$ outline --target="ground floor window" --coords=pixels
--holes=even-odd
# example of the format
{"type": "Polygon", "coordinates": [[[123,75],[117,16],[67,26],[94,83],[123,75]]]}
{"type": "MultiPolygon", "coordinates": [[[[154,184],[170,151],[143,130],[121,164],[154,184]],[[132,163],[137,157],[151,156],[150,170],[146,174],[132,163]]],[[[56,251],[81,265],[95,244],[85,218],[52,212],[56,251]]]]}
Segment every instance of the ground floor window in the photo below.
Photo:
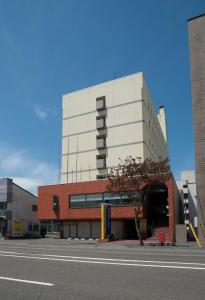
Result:
{"type": "Polygon", "coordinates": [[[45,228],[47,232],[60,232],[60,223],[55,221],[51,221],[47,220],[49,221],[41,221],[41,227],[44,227],[45,228]]]}

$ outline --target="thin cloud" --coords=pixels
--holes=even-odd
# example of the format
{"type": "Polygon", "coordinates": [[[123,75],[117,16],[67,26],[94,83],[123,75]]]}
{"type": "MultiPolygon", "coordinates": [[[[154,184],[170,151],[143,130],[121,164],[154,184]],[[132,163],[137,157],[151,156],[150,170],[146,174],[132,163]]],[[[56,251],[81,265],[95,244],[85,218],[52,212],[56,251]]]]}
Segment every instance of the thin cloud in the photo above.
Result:
{"type": "Polygon", "coordinates": [[[58,183],[59,172],[58,167],[54,164],[36,160],[32,158],[28,151],[24,150],[16,151],[12,149],[6,144],[0,143],[0,173],[1,177],[5,177],[13,179],[15,183],[21,186],[25,189],[35,194],[37,193],[38,186],[58,183]]]}
{"type": "Polygon", "coordinates": [[[12,170],[17,169],[22,165],[23,161],[23,155],[25,152],[26,151],[21,151],[19,152],[7,154],[9,155],[5,158],[4,159],[1,164],[2,169],[7,170],[9,170],[14,171],[12,170]]]}
{"type": "Polygon", "coordinates": [[[13,177],[13,182],[27,190],[35,194],[36,194],[37,191],[36,188],[41,185],[41,181],[36,179],[25,177],[13,177]]]}
{"type": "Polygon", "coordinates": [[[39,106],[34,106],[34,112],[38,119],[39,119],[43,121],[45,121],[47,119],[48,115],[48,111],[46,109],[39,106]]]}

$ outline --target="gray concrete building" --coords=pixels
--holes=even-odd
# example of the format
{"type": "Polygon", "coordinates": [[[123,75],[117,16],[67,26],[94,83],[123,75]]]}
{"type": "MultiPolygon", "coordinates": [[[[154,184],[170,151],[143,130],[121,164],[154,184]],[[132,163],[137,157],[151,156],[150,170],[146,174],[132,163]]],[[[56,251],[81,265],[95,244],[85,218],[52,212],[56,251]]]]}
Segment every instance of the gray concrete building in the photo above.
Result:
{"type": "Polygon", "coordinates": [[[192,94],[193,116],[194,125],[195,147],[196,169],[197,198],[198,210],[198,218],[199,232],[199,236],[204,243],[205,241],[203,237],[203,232],[205,228],[205,12],[204,14],[191,18],[188,21],[189,38],[190,58],[191,78],[192,94]]]}
{"type": "Polygon", "coordinates": [[[8,178],[2,178],[0,181],[0,237],[7,235],[10,235],[14,237],[21,236],[26,234],[33,235],[39,235],[40,229],[40,223],[37,219],[37,197],[14,183],[12,179],[8,178]]]}

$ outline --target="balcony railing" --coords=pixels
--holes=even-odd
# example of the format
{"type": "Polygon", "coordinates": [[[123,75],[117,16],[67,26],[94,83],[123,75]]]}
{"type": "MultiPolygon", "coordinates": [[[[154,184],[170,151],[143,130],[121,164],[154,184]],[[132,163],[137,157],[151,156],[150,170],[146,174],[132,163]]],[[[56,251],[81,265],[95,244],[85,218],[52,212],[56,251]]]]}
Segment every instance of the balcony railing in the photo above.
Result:
{"type": "Polygon", "coordinates": [[[99,119],[96,119],[96,127],[97,129],[101,129],[105,128],[105,119],[103,118],[99,119]]]}
{"type": "Polygon", "coordinates": [[[106,159],[104,158],[100,159],[97,159],[96,164],[96,168],[98,169],[102,169],[106,167],[106,159]]]}
{"type": "Polygon", "coordinates": [[[96,103],[96,110],[104,110],[105,108],[105,99],[99,99],[101,100],[97,100],[96,103]]]}
{"type": "Polygon", "coordinates": [[[97,139],[96,142],[96,148],[99,149],[104,149],[106,146],[105,139],[103,138],[99,139],[97,139]]]}

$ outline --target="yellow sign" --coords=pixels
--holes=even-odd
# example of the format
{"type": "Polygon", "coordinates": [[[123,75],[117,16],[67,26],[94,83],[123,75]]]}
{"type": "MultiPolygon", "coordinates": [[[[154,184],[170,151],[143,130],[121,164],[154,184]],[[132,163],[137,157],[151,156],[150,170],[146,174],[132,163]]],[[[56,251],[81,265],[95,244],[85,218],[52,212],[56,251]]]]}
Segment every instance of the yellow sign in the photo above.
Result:
{"type": "Polygon", "coordinates": [[[14,237],[23,236],[24,232],[24,224],[22,220],[12,220],[12,236],[14,237]]]}
{"type": "Polygon", "coordinates": [[[145,232],[147,229],[147,220],[145,219],[140,219],[140,230],[141,232],[145,232]]]}

